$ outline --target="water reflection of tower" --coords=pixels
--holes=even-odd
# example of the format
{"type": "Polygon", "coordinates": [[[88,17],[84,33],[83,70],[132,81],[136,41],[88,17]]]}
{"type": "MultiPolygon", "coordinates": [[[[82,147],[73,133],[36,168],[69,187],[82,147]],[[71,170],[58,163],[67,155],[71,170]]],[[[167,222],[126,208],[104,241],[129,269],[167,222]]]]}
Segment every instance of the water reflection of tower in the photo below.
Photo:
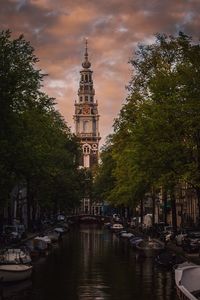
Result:
{"type": "Polygon", "coordinates": [[[101,264],[99,264],[99,261],[102,257],[102,251],[105,251],[105,244],[103,244],[102,234],[102,230],[95,227],[90,228],[82,227],[80,231],[81,235],[81,252],[82,264],[81,268],[82,272],[80,274],[80,281],[81,283],[79,288],[78,293],[80,299],[107,299],[107,295],[105,289],[105,283],[103,275],[101,268],[101,264]]]}

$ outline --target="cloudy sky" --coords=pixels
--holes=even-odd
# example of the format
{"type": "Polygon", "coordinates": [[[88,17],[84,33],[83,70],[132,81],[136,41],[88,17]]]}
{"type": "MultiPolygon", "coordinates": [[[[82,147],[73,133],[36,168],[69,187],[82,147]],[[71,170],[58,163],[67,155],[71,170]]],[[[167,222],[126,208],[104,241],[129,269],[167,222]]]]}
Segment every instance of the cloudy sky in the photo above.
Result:
{"type": "Polygon", "coordinates": [[[200,0],[0,0],[0,19],[1,29],[10,29],[15,37],[23,33],[26,39],[30,41],[40,59],[39,66],[44,72],[50,74],[44,84],[45,91],[51,96],[56,98],[58,108],[73,131],[74,102],[77,97],[77,93],[79,82],[79,73],[84,52],[84,38],[89,37],[89,56],[94,74],[94,86],[99,105],[100,121],[100,131],[103,143],[107,135],[112,132],[113,120],[118,114],[127,94],[125,87],[129,82],[131,74],[131,68],[127,61],[133,56],[137,43],[148,43],[152,41],[155,33],[160,32],[174,34],[181,30],[197,39],[200,35],[200,0]]]}

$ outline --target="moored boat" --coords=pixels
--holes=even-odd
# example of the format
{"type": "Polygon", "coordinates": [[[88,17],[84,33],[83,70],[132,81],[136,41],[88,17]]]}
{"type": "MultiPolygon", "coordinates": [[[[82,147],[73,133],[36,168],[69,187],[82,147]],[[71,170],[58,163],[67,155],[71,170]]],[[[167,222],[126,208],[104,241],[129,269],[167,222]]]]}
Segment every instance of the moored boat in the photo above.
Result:
{"type": "Polygon", "coordinates": [[[23,250],[19,248],[10,248],[2,250],[0,257],[0,265],[11,264],[31,264],[32,260],[30,255],[28,251],[23,250]]]}
{"type": "Polygon", "coordinates": [[[136,248],[140,253],[142,255],[145,257],[154,257],[154,256],[159,254],[161,251],[165,249],[165,247],[164,243],[163,243],[158,240],[152,239],[148,239],[150,240],[145,240],[141,241],[136,244],[136,248]]]}
{"type": "Polygon", "coordinates": [[[133,237],[129,239],[130,244],[133,249],[136,249],[136,245],[140,242],[144,240],[142,237],[136,236],[137,237],[133,237]]]}
{"type": "Polygon", "coordinates": [[[47,255],[52,244],[52,243],[51,239],[47,236],[38,236],[33,239],[34,243],[34,249],[38,251],[40,255],[47,255]]]}
{"type": "Polygon", "coordinates": [[[0,281],[3,282],[12,282],[21,281],[30,278],[32,273],[32,267],[31,265],[19,264],[3,264],[1,265],[0,266],[0,281]]]}
{"type": "Polygon", "coordinates": [[[123,233],[119,236],[122,238],[126,239],[130,239],[135,236],[133,235],[135,234],[128,232],[121,232],[123,233]]]}
{"type": "Polygon", "coordinates": [[[124,229],[124,226],[122,224],[118,223],[114,223],[110,228],[113,232],[118,232],[124,229]]]}
{"type": "Polygon", "coordinates": [[[177,291],[177,294],[180,299],[189,300],[199,300],[200,298],[200,265],[196,265],[191,263],[184,263],[178,265],[175,270],[175,279],[177,291]]]}

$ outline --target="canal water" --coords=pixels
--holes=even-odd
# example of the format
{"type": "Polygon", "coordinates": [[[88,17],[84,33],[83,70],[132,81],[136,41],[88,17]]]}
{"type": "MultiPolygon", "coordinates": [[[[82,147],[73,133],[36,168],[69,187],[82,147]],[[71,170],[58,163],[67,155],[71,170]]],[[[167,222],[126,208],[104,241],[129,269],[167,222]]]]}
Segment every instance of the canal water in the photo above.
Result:
{"type": "Polygon", "coordinates": [[[1,300],[7,299],[18,300],[152,300],[173,300],[177,299],[175,293],[173,273],[169,271],[163,270],[156,266],[152,259],[142,259],[137,257],[135,252],[130,247],[127,241],[120,240],[108,230],[93,226],[88,225],[73,229],[65,236],[63,240],[51,253],[46,259],[40,259],[34,266],[33,279],[19,284],[14,287],[6,287],[0,296],[1,300]]]}

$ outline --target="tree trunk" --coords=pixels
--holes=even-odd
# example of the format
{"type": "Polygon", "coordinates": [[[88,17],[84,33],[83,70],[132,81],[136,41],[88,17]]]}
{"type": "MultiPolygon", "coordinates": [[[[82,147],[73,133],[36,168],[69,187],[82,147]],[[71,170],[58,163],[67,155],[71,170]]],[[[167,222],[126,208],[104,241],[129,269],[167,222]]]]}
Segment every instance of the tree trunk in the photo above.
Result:
{"type": "Polygon", "coordinates": [[[155,207],[156,209],[155,202],[155,194],[153,190],[152,193],[152,224],[154,227],[155,223],[155,207]]]}
{"type": "Polygon", "coordinates": [[[197,200],[198,206],[198,220],[197,221],[199,227],[200,225],[200,188],[198,187],[196,187],[197,200]]]}
{"type": "Polygon", "coordinates": [[[172,225],[174,233],[178,232],[177,231],[177,222],[176,207],[176,201],[174,191],[174,190],[173,188],[170,192],[171,203],[172,217],[172,225]]]}
{"type": "Polygon", "coordinates": [[[143,199],[141,199],[140,204],[140,214],[141,222],[141,226],[143,223],[143,209],[144,211],[143,206],[143,199]]]}
{"type": "MultiPolygon", "coordinates": [[[[197,130],[196,136],[197,148],[197,168],[199,176],[199,181],[200,179],[200,130],[197,130]]],[[[198,204],[198,225],[200,225],[200,187],[197,187],[196,189],[198,204]]]]}
{"type": "Polygon", "coordinates": [[[27,223],[28,229],[31,229],[32,226],[31,221],[31,194],[30,185],[30,181],[31,180],[27,179],[27,223]]]}
{"type": "Polygon", "coordinates": [[[167,192],[165,188],[163,190],[163,196],[162,194],[163,200],[163,205],[164,203],[163,208],[164,221],[165,227],[167,224],[167,192]]]}
{"type": "Polygon", "coordinates": [[[53,211],[54,215],[57,215],[58,211],[58,201],[56,196],[54,199],[53,211]]]}

